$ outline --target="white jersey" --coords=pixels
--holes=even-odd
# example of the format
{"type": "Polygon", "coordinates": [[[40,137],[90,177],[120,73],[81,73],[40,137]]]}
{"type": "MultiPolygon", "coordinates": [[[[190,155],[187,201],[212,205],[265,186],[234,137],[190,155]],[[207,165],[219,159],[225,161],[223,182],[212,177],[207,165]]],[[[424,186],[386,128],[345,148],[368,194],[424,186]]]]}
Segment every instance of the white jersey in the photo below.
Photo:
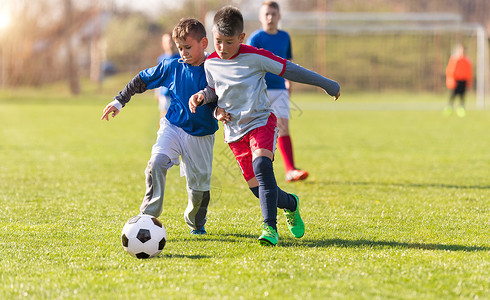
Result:
{"type": "Polygon", "coordinates": [[[237,55],[227,60],[220,58],[216,52],[210,55],[205,62],[205,71],[208,84],[215,91],[218,98],[218,106],[222,108],[230,114],[231,120],[224,124],[225,142],[230,143],[241,139],[245,134],[254,129],[265,125],[272,111],[266,90],[267,87],[265,82],[264,75],[268,72],[281,76],[285,71],[287,60],[279,57],[266,50],[242,44],[237,55]]]}

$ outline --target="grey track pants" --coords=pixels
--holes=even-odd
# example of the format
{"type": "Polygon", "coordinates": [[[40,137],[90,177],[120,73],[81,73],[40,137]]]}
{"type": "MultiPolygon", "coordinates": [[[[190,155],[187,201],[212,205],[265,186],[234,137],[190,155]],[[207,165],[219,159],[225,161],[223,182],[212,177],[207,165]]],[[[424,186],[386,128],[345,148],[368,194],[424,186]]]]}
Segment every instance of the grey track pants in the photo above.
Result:
{"type": "MultiPolygon", "coordinates": [[[[144,198],[140,208],[141,213],[152,215],[156,217],[160,216],[163,210],[163,203],[167,171],[173,165],[169,157],[164,154],[153,154],[149,162],[145,172],[146,176],[146,190],[144,198]]],[[[193,190],[187,187],[188,197],[188,204],[184,214],[185,223],[192,229],[199,229],[203,227],[206,222],[207,209],[210,198],[210,191],[199,191],[193,190]]]]}

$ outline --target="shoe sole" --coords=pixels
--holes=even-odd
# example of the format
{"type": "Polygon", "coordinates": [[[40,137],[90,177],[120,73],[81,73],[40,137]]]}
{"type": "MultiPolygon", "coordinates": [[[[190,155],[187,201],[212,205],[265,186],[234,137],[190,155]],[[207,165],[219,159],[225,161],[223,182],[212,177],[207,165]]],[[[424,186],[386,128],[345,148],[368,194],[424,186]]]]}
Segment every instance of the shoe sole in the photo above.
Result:
{"type": "Polygon", "coordinates": [[[260,245],[267,246],[276,246],[276,244],[271,243],[269,240],[265,239],[258,239],[260,245]]]}
{"type": "Polygon", "coordinates": [[[299,177],[288,180],[285,181],[287,182],[292,182],[305,180],[309,175],[308,173],[305,173],[300,176],[299,177]]]}

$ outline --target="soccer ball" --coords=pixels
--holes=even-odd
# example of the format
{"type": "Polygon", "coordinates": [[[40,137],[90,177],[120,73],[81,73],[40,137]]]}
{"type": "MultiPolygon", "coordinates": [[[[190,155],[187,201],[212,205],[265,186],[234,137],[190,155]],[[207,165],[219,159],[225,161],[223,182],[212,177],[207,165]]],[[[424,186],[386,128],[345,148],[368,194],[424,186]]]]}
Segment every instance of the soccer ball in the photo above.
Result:
{"type": "Polygon", "coordinates": [[[129,219],[123,228],[121,236],[123,249],[132,256],[140,259],[151,258],[159,254],[163,249],[166,243],[167,236],[165,228],[161,222],[156,218],[150,215],[138,215],[129,219]]]}

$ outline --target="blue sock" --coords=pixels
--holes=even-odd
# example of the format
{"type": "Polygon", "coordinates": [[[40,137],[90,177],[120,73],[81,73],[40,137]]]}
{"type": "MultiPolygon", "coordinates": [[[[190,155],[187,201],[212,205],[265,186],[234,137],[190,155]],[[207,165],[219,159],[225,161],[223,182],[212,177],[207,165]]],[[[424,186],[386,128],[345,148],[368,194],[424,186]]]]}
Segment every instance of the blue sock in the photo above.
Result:
{"type": "Polygon", "coordinates": [[[254,194],[256,198],[259,198],[259,188],[257,185],[256,187],[250,188],[249,188],[253,194],[254,194]]]}
{"type": "Polygon", "coordinates": [[[253,169],[257,179],[259,183],[258,191],[261,208],[262,213],[264,221],[267,225],[277,230],[277,214],[278,194],[278,190],[276,181],[274,176],[272,160],[266,157],[260,156],[253,161],[253,169]]]}
{"type": "MultiPolygon", "coordinates": [[[[295,211],[297,207],[297,203],[295,198],[290,194],[289,194],[278,187],[277,189],[278,191],[278,202],[277,207],[283,209],[287,209],[290,211],[295,211]]],[[[256,198],[259,198],[259,186],[250,188],[251,192],[255,195],[256,198]]]]}
{"type": "Polygon", "coordinates": [[[297,203],[295,198],[290,194],[282,190],[278,187],[278,203],[277,207],[283,209],[287,209],[292,212],[296,210],[297,206],[297,203]]]}

